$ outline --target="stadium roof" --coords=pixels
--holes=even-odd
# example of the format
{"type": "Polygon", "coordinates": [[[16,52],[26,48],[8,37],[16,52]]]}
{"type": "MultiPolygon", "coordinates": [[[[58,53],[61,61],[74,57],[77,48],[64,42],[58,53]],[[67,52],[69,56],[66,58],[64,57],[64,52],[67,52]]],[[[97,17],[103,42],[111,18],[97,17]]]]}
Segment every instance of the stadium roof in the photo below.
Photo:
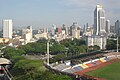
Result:
{"type": "Polygon", "coordinates": [[[5,58],[0,58],[0,64],[11,64],[11,61],[5,58]]]}

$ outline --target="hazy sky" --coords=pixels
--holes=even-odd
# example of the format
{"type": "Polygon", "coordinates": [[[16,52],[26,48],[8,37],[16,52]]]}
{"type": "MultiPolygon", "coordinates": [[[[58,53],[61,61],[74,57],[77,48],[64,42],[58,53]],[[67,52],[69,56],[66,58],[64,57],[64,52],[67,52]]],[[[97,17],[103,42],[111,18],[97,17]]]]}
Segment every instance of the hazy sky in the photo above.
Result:
{"type": "Polygon", "coordinates": [[[94,14],[93,13],[95,8],[97,4],[103,5],[104,8],[106,13],[106,19],[110,19],[112,24],[118,19],[120,19],[120,0],[0,0],[0,25],[2,25],[2,20],[5,19],[13,19],[14,26],[17,27],[22,27],[30,25],[34,27],[34,28],[49,27],[53,24],[57,24],[55,25],[60,26],[63,24],[65,24],[69,26],[72,25],[73,22],[77,22],[80,26],[82,26],[88,22],[91,26],[93,23],[93,18],[94,14]]]}

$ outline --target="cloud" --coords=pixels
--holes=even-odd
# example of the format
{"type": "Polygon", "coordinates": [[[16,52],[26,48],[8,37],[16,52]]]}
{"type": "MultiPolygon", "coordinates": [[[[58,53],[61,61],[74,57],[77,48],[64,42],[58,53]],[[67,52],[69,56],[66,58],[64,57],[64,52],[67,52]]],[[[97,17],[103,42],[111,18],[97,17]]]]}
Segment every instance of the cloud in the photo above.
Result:
{"type": "Polygon", "coordinates": [[[93,4],[97,4],[97,1],[95,0],[62,0],[67,6],[71,6],[82,7],[89,6],[93,6],[93,4]]]}
{"type": "Polygon", "coordinates": [[[96,5],[99,4],[101,5],[106,9],[113,11],[120,10],[120,0],[60,0],[67,6],[69,6],[81,8],[85,8],[90,9],[91,8],[95,8],[96,5]]]}
{"type": "Polygon", "coordinates": [[[78,7],[85,6],[89,6],[90,4],[90,6],[94,4],[94,5],[99,4],[103,4],[108,6],[115,7],[120,6],[120,4],[119,6],[120,0],[60,0],[63,2],[68,6],[72,6],[70,5],[74,6],[73,5],[78,7]]]}
{"type": "Polygon", "coordinates": [[[78,8],[83,11],[83,10],[87,12],[89,13],[87,13],[83,14],[88,16],[89,15],[90,17],[90,13],[92,15],[96,5],[99,4],[103,6],[105,10],[106,14],[106,20],[108,18],[109,19],[113,22],[114,22],[118,19],[120,19],[120,0],[62,0],[62,3],[67,6],[70,7],[68,6],[78,8]]]}

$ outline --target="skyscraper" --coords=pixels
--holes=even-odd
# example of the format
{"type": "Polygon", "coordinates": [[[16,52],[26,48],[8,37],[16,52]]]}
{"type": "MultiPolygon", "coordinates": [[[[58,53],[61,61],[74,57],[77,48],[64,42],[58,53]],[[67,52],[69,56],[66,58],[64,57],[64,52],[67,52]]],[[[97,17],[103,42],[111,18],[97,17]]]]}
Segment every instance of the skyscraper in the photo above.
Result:
{"type": "Polygon", "coordinates": [[[89,26],[88,22],[87,24],[86,22],[86,31],[89,26]]]}
{"type": "Polygon", "coordinates": [[[28,26],[27,28],[22,30],[22,37],[25,41],[26,44],[30,42],[31,41],[33,36],[32,35],[32,26],[28,26]]]}
{"type": "Polygon", "coordinates": [[[12,38],[12,34],[13,24],[11,19],[6,19],[8,20],[3,20],[3,38],[12,38]]]}
{"type": "Polygon", "coordinates": [[[64,23],[62,26],[62,30],[65,30],[65,34],[68,35],[68,28],[64,23]]]}
{"type": "Polygon", "coordinates": [[[106,31],[105,28],[106,30],[105,25],[105,12],[102,6],[101,5],[97,5],[94,12],[94,34],[96,35],[100,35],[107,32],[106,31]]]}
{"type": "Polygon", "coordinates": [[[118,36],[120,32],[120,30],[119,32],[120,26],[120,21],[118,19],[115,23],[115,32],[118,36]]]}
{"type": "Polygon", "coordinates": [[[55,35],[56,25],[54,23],[51,28],[51,34],[52,36],[55,35]]]}
{"type": "Polygon", "coordinates": [[[80,39],[80,26],[79,28],[76,22],[75,21],[71,27],[70,25],[70,36],[72,36],[74,38],[80,39]]]}
{"type": "Polygon", "coordinates": [[[109,33],[110,33],[111,29],[110,31],[110,20],[107,20],[106,23],[106,32],[109,33]]]}

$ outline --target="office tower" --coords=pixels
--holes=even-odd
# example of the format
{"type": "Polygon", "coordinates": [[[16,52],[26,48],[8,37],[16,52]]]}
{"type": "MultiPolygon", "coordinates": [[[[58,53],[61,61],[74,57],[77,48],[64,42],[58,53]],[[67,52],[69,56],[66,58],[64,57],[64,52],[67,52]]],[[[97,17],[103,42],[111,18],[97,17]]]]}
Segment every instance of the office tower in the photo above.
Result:
{"type": "Polygon", "coordinates": [[[69,31],[68,26],[65,26],[66,35],[69,35],[69,31]]]}
{"type": "Polygon", "coordinates": [[[11,39],[12,38],[12,34],[13,24],[11,19],[5,19],[7,20],[3,20],[3,38],[10,38],[11,39]]]}
{"type": "Polygon", "coordinates": [[[74,38],[75,38],[79,39],[80,37],[80,27],[77,26],[77,23],[73,23],[73,24],[70,28],[70,35],[74,38]]]}
{"type": "Polygon", "coordinates": [[[62,26],[62,30],[65,30],[65,34],[68,35],[68,28],[64,23],[62,26]]]}
{"type": "Polygon", "coordinates": [[[86,28],[90,27],[89,26],[88,22],[87,24],[86,22],[86,28]]]}
{"type": "Polygon", "coordinates": [[[101,5],[97,5],[94,12],[94,34],[96,35],[100,35],[106,33],[105,26],[105,12],[102,6],[101,5]]]}
{"type": "Polygon", "coordinates": [[[73,33],[73,29],[74,31],[77,26],[77,23],[75,21],[71,27],[70,25],[70,36],[74,35],[73,34],[72,31],[73,33]]]}
{"type": "Polygon", "coordinates": [[[87,32],[86,31],[86,26],[84,25],[83,29],[83,33],[87,32]]]}
{"type": "Polygon", "coordinates": [[[112,31],[109,32],[114,33],[116,32],[115,27],[116,26],[110,26],[110,30],[112,31]]]}
{"type": "Polygon", "coordinates": [[[118,35],[120,33],[119,28],[120,30],[120,21],[118,19],[115,23],[115,33],[118,35]]]}
{"type": "Polygon", "coordinates": [[[107,20],[106,23],[106,32],[109,33],[110,33],[111,29],[110,31],[110,20],[107,20]]]}
{"type": "Polygon", "coordinates": [[[55,35],[56,25],[54,23],[51,28],[51,34],[52,36],[55,35]]]}
{"type": "Polygon", "coordinates": [[[30,39],[34,38],[33,37],[33,33],[32,35],[33,29],[32,31],[32,26],[28,26],[27,29],[31,31],[29,32],[30,34],[30,39]]]}
{"type": "Polygon", "coordinates": [[[62,25],[62,30],[65,30],[65,24],[62,25]]]}
{"type": "Polygon", "coordinates": [[[62,33],[62,28],[61,27],[57,27],[56,30],[56,32],[61,33],[62,33]]]}
{"type": "Polygon", "coordinates": [[[44,28],[43,31],[44,33],[48,33],[48,28],[44,28]]]}
{"type": "Polygon", "coordinates": [[[22,38],[26,40],[25,41],[26,44],[30,42],[32,38],[32,26],[28,26],[27,28],[22,30],[22,38]]]}

